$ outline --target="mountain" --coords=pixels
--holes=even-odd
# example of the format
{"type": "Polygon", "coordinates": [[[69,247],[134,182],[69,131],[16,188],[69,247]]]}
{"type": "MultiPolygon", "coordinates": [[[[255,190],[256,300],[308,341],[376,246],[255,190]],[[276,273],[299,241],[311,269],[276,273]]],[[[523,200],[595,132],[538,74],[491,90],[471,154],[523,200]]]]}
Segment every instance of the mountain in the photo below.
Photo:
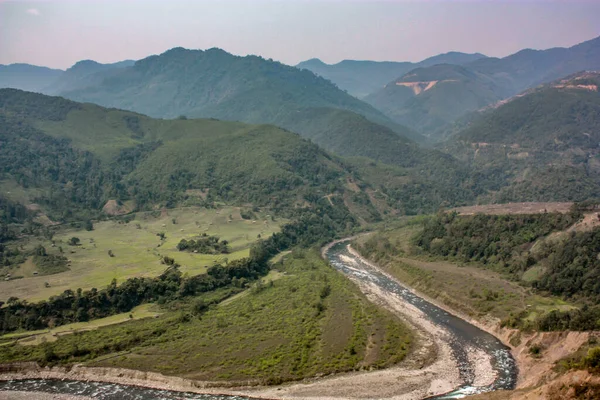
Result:
{"type": "Polygon", "coordinates": [[[385,62],[344,60],[336,64],[326,64],[318,59],[312,59],[299,63],[296,67],[302,69],[307,69],[333,82],[340,88],[357,97],[362,98],[378,90],[392,80],[415,68],[424,67],[445,63],[459,65],[487,57],[479,53],[471,54],[456,52],[450,52],[426,59],[418,63],[404,62],[385,62]]]}
{"type": "Polygon", "coordinates": [[[331,81],[341,89],[356,97],[361,98],[380,88],[394,78],[413,68],[413,64],[409,62],[385,62],[345,60],[335,64],[326,64],[316,58],[299,63],[296,67],[300,69],[307,69],[320,76],[331,81]]]}
{"type": "Polygon", "coordinates": [[[213,120],[158,120],[130,112],[103,108],[95,105],[77,103],[64,99],[4,88],[0,93],[0,133],[3,144],[0,152],[2,181],[16,183],[26,192],[36,195],[30,200],[56,212],[68,206],[99,211],[107,200],[133,201],[141,208],[189,202],[222,201],[279,207],[293,207],[296,202],[304,202],[304,196],[326,195],[344,187],[347,172],[337,159],[297,135],[270,125],[254,125],[213,120]]]}
{"type": "Polygon", "coordinates": [[[524,90],[538,85],[542,83],[549,82],[580,71],[600,69],[600,37],[593,39],[568,48],[554,48],[546,50],[538,50],[526,49],[504,58],[493,58],[479,60],[466,64],[469,68],[492,78],[507,91],[507,97],[514,95],[524,90]]]}
{"type": "Polygon", "coordinates": [[[482,177],[497,186],[489,198],[498,202],[535,200],[540,201],[550,201],[558,198],[566,200],[583,200],[589,198],[600,197],[600,118],[600,72],[582,72],[527,91],[472,117],[444,146],[447,152],[470,164],[482,177]]]}
{"type": "Polygon", "coordinates": [[[389,83],[383,88],[364,99],[397,121],[435,140],[440,138],[441,134],[448,125],[467,113],[492,104],[499,100],[511,97],[529,88],[584,70],[600,69],[600,37],[569,48],[556,48],[545,50],[524,50],[504,58],[482,58],[459,66],[443,66],[437,65],[412,71],[389,83]],[[411,94],[405,87],[418,79],[421,82],[411,94]],[[452,71],[460,77],[450,77],[452,71]],[[461,67],[462,72],[457,71],[461,67]]]}
{"type": "Polygon", "coordinates": [[[99,83],[83,89],[63,92],[64,96],[77,101],[93,102],[105,106],[127,109],[161,118],[173,118],[183,115],[190,117],[207,117],[256,123],[272,123],[279,124],[298,109],[305,107],[330,107],[346,109],[366,116],[375,122],[391,122],[371,106],[345,93],[326,80],[308,72],[254,56],[238,57],[219,49],[211,49],[206,51],[175,48],[160,55],[152,56],[136,62],[132,67],[124,68],[105,78],[99,83]]]}
{"type": "Polygon", "coordinates": [[[307,110],[307,114],[315,118],[315,126],[329,125],[329,120],[347,120],[347,127],[313,136],[314,140],[354,158],[342,159],[327,152],[299,135],[271,125],[257,125],[208,119],[154,119],[140,114],[11,89],[1,89],[0,94],[0,139],[3,145],[0,151],[0,187],[3,193],[11,193],[9,200],[42,209],[52,220],[66,220],[98,215],[108,200],[126,203],[131,210],[190,204],[210,205],[215,201],[241,205],[267,206],[277,211],[290,212],[303,205],[314,205],[324,198],[365,221],[379,220],[384,213],[418,213],[435,210],[441,203],[464,204],[475,199],[464,183],[469,173],[459,161],[439,151],[421,149],[413,142],[356,114],[344,110],[324,109],[307,110]],[[335,147],[338,141],[349,142],[348,149],[335,147]],[[396,165],[385,165],[368,158],[376,157],[396,165]]]}
{"type": "Polygon", "coordinates": [[[422,133],[433,132],[452,122],[462,115],[469,111],[474,111],[502,98],[502,91],[490,77],[462,66],[446,64],[440,64],[430,67],[416,69],[387,85],[381,90],[366,97],[365,100],[398,122],[422,133]]]}
{"type": "Polygon", "coordinates": [[[99,82],[105,77],[110,75],[110,73],[121,68],[125,68],[134,65],[135,60],[126,60],[114,63],[104,64],[91,60],[83,60],[78,62],[68,69],[54,81],[43,89],[43,93],[48,94],[57,94],[62,92],[84,88],[99,82]]]}
{"type": "Polygon", "coordinates": [[[409,136],[422,141],[421,136],[400,126],[369,105],[343,92],[330,82],[311,73],[254,56],[238,57],[219,49],[211,49],[206,51],[175,48],[160,55],[152,56],[136,62],[133,66],[110,70],[103,75],[96,73],[81,81],[79,89],[60,92],[62,96],[78,101],[95,103],[105,106],[131,110],[159,118],[175,118],[181,116],[193,118],[214,118],[252,123],[269,123],[284,127],[290,126],[289,120],[297,121],[296,114],[307,108],[331,108],[344,109],[366,116],[370,121],[384,125],[400,133],[409,132],[409,136]]]}
{"type": "Polygon", "coordinates": [[[64,71],[58,69],[54,69],[26,64],[11,64],[9,65],[0,65],[0,88],[13,88],[36,92],[40,92],[62,75],[64,71]]]}

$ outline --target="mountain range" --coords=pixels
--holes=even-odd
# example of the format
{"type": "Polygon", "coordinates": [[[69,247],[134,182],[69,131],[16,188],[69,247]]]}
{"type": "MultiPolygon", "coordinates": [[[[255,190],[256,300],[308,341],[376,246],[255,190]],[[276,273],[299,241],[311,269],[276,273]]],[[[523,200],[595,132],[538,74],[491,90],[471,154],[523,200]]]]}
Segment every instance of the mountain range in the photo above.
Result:
{"type": "Polygon", "coordinates": [[[446,63],[460,65],[486,57],[481,53],[470,54],[458,52],[450,52],[431,57],[417,63],[405,62],[392,62],[388,61],[382,62],[350,60],[344,60],[335,64],[326,64],[318,59],[311,59],[300,63],[295,66],[301,69],[307,69],[333,82],[339,87],[355,97],[362,98],[378,90],[394,79],[414,69],[446,63]]]}
{"type": "Polygon", "coordinates": [[[522,91],[536,86],[580,71],[600,69],[600,37],[569,48],[556,48],[545,50],[524,50],[503,58],[483,58],[460,65],[436,65],[411,71],[390,82],[383,88],[367,96],[365,100],[399,123],[435,139],[440,139],[440,132],[463,115],[517,94],[522,91]]]}
{"type": "Polygon", "coordinates": [[[254,56],[237,57],[216,48],[205,51],[178,48],[140,60],[110,64],[82,61],[66,71],[38,70],[58,76],[43,89],[64,97],[54,97],[11,90],[0,91],[2,126],[9,147],[2,165],[39,165],[39,170],[25,167],[21,172],[5,166],[3,181],[43,191],[30,196],[55,205],[71,201],[95,208],[111,198],[148,206],[186,203],[190,194],[210,188],[216,199],[228,202],[286,205],[325,196],[331,187],[348,204],[355,201],[370,209],[358,208],[366,221],[384,212],[416,213],[433,210],[443,204],[461,205],[478,201],[579,200],[600,195],[597,162],[597,73],[579,73],[536,87],[539,81],[575,68],[596,65],[599,39],[570,48],[520,52],[504,59],[481,58],[468,62],[470,55],[447,54],[427,62],[466,61],[464,65],[446,63],[416,68],[365,100],[378,104],[379,110],[339,89],[334,83],[313,73],[254,56]],[[397,120],[445,141],[432,148],[421,146],[422,135],[397,123],[397,120]],[[38,160],[30,149],[51,148],[63,158],[38,160]],[[294,169],[310,169],[310,180],[294,169]],[[257,157],[242,154],[257,149],[257,157]],[[311,154],[309,158],[296,159],[297,154],[311,154]],[[79,193],[64,192],[78,186],[79,193]],[[78,173],[94,166],[88,175],[78,173]],[[25,161],[14,154],[28,154],[25,161]],[[285,193],[292,187],[293,199],[285,193]]]}

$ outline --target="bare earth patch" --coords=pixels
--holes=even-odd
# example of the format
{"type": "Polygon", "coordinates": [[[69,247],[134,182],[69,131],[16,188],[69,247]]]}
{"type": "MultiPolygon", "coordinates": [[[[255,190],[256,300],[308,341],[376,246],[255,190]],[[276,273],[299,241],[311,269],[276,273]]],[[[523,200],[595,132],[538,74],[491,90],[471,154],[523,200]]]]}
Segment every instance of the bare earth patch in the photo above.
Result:
{"type": "Polygon", "coordinates": [[[454,208],[448,211],[455,211],[462,215],[471,215],[479,213],[494,215],[511,214],[537,214],[547,212],[553,212],[568,213],[573,203],[569,202],[524,202],[522,203],[517,203],[495,204],[470,206],[454,208]]]}

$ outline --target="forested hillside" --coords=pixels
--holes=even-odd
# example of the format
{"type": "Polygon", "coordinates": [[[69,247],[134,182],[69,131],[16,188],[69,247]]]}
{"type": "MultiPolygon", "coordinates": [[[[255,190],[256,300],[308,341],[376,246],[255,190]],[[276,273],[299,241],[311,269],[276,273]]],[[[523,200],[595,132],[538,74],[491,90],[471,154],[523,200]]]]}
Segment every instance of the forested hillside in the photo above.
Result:
{"type": "Polygon", "coordinates": [[[16,199],[25,204],[38,203],[54,219],[62,220],[74,217],[79,213],[93,215],[100,212],[105,203],[112,199],[120,203],[132,201],[138,209],[183,204],[211,205],[214,200],[291,210],[298,205],[316,203],[322,196],[333,195],[330,201],[338,202],[334,195],[344,193],[349,172],[342,162],[297,135],[269,125],[251,125],[213,120],[157,120],[129,112],[105,109],[91,104],[79,104],[65,99],[6,89],[0,91],[0,132],[4,144],[0,152],[2,171],[1,182],[6,187],[19,186],[20,198],[16,199]]]}
{"type": "Polygon", "coordinates": [[[461,66],[437,65],[415,69],[394,79],[379,90],[368,96],[365,100],[388,115],[397,122],[429,136],[434,140],[444,139],[444,132],[450,124],[469,112],[474,111],[495,103],[499,100],[508,98],[535,86],[584,70],[596,70],[600,68],[600,37],[569,48],[556,48],[545,50],[536,50],[526,49],[504,58],[482,58],[466,63],[461,66]]]}
{"type": "Polygon", "coordinates": [[[536,320],[524,319],[527,313],[515,314],[503,323],[511,326],[532,327],[542,330],[593,330],[599,328],[600,308],[598,304],[600,297],[600,263],[597,256],[598,243],[600,236],[600,228],[565,231],[583,216],[580,209],[575,206],[570,214],[549,213],[532,215],[485,215],[461,216],[454,213],[440,214],[424,222],[424,228],[414,239],[414,243],[426,253],[466,262],[474,262],[478,265],[498,271],[513,279],[544,293],[548,293],[585,304],[582,308],[565,311],[556,310],[545,314],[536,320]]]}
{"type": "Polygon", "coordinates": [[[449,153],[470,164],[472,169],[498,182],[497,191],[489,197],[497,202],[516,201],[551,201],[559,198],[578,201],[600,196],[600,155],[598,145],[600,141],[600,95],[597,90],[600,80],[598,73],[581,73],[546,85],[518,96],[504,104],[478,115],[474,115],[464,128],[459,130],[444,146],[449,153]]]}
{"type": "Polygon", "coordinates": [[[138,61],[131,67],[121,69],[98,79],[97,75],[93,76],[96,81],[86,87],[57,93],[71,99],[140,112],[153,117],[174,118],[183,115],[192,118],[207,117],[254,123],[270,123],[281,125],[297,111],[312,107],[330,107],[348,110],[365,116],[374,122],[393,125],[389,119],[371,106],[349,95],[330,82],[306,70],[302,70],[256,56],[238,57],[216,48],[204,51],[175,48],[162,54],[148,57],[138,61]]]}
{"type": "Polygon", "coordinates": [[[502,98],[503,94],[502,88],[497,86],[493,80],[483,74],[477,73],[465,67],[447,64],[441,64],[426,68],[419,68],[411,71],[365,98],[366,101],[385,113],[399,123],[407,126],[421,133],[429,135],[450,123],[466,113],[483,107],[502,98]]]}

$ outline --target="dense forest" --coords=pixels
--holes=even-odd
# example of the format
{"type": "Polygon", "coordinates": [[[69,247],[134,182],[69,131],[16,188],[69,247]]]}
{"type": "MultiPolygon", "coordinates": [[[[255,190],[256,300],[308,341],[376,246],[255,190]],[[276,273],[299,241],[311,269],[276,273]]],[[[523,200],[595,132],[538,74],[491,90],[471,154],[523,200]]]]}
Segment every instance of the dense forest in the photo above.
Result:
{"type": "Polygon", "coordinates": [[[526,257],[517,261],[515,255],[526,250],[528,246],[536,240],[552,232],[565,229],[577,220],[579,216],[572,214],[550,213],[531,215],[491,215],[479,214],[471,216],[460,216],[456,213],[441,213],[425,222],[423,231],[415,239],[415,243],[424,250],[434,255],[454,257],[464,261],[477,261],[483,264],[496,267],[508,273],[521,273],[534,263],[533,259],[526,257]]]}
{"type": "Polygon", "coordinates": [[[597,256],[600,245],[600,228],[580,231],[574,230],[555,240],[542,240],[532,251],[532,244],[554,232],[565,230],[582,217],[580,208],[574,207],[570,214],[551,213],[530,215],[488,215],[460,216],[455,213],[442,213],[424,222],[424,229],[413,239],[416,245],[429,254],[454,258],[466,262],[473,261],[506,274],[512,279],[520,280],[529,269],[535,266],[542,266],[542,273],[532,281],[522,283],[531,286],[543,293],[548,293],[584,304],[581,308],[564,311],[555,310],[540,316],[534,321],[523,320],[526,313],[515,315],[503,322],[506,326],[538,329],[543,331],[556,330],[594,330],[600,328],[600,261],[597,256]]]}

